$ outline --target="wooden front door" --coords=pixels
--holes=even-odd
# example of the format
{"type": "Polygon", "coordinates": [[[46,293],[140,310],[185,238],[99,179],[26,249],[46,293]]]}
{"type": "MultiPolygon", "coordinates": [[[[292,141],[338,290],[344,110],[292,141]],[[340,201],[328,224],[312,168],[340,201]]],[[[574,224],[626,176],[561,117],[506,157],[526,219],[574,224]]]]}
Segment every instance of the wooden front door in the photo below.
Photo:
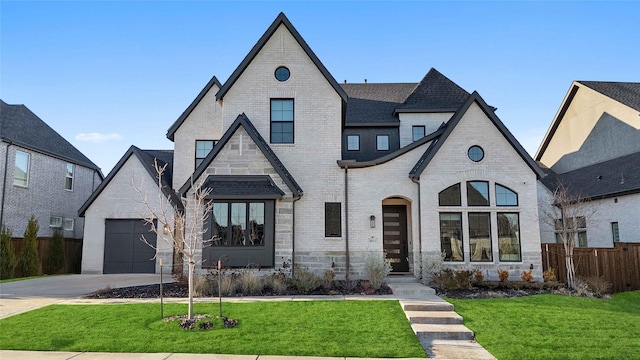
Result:
{"type": "Polygon", "coordinates": [[[408,253],[407,228],[407,215],[406,206],[402,205],[383,205],[383,247],[386,253],[386,256],[391,262],[393,272],[409,272],[408,253]]]}

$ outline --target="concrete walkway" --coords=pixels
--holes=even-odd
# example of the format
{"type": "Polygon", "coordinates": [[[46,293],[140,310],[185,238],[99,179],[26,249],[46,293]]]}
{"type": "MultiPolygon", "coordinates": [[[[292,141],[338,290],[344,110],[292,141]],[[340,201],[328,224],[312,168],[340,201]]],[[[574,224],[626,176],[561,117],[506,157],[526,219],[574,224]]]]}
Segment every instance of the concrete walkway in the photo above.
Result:
{"type": "MultiPolygon", "coordinates": [[[[68,275],[47,277],[0,284],[0,319],[54,304],[108,304],[146,302],[157,302],[159,299],[83,299],[82,296],[101,289],[154,284],[159,284],[159,274],[127,274],[125,275],[68,275]]],[[[415,332],[429,357],[445,360],[462,359],[496,359],[474,340],[450,340],[427,337],[420,333],[419,327],[413,324],[411,312],[415,309],[416,304],[450,304],[435,295],[433,289],[422,285],[413,280],[392,279],[388,279],[388,284],[394,290],[394,295],[380,296],[291,296],[223,298],[223,302],[290,301],[336,300],[399,300],[415,332]]],[[[0,359],[50,360],[67,359],[81,360],[92,359],[110,359],[114,358],[127,360],[148,359],[153,360],[157,359],[180,360],[184,359],[237,360],[316,360],[331,359],[335,360],[346,359],[341,357],[306,357],[284,356],[244,355],[145,353],[99,353],[20,351],[0,350],[0,359]]],[[[186,303],[186,299],[167,298],[165,302],[186,303]]],[[[194,302],[212,302],[218,299],[206,298],[195,298],[194,302]]],[[[167,275],[164,281],[173,281],[167,275]]]]}

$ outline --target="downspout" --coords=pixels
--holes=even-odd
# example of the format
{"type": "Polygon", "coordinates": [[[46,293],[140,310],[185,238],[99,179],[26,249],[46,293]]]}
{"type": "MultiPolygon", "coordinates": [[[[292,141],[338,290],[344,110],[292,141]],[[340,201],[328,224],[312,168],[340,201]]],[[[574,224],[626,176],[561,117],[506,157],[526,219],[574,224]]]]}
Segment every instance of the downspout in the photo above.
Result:
{"type": "Polygon", "coordinates": [[[414,178],[412,176],[411,180],[418,185],[418,222],[419,230],[418,234],[419,246],[419,262],[421,265],[420,271],[418,275],[419,278],[423,277],[422,276],[422,268],[425,264],[422,264],[423,259],[422,250],[422,228],[421,205],[421,193],[420,182],[414,178]]]}
{"type": "Polygon", "coordinates": [[[4,175],[3,179],[2,196],[2,201],[0,204],[0,226],[4,225],[3,224],[4,206],[5,202],[6,190],[7,172],[8,166],[8,161],[9,147],[13,144],[11,143],[13,142],[9,141],[6,149],[5,158],[4,175]]]}
{"type": "Polygon", "coordinates": [[[345,235],[346,257],[346,275],[345,273],[346,280],[349,280],[350,267],[349,246],[349,213],[348,208],[349,210],[348,203],[348,164],[345,167],[345,196],[344,194],[345,200],[345,235]]]}
{"type": "Polygon", "coordinates": [[[295,223],[296,225],[295,218],[295,203],[302,197],[299,195],[293,198],[292,207],[292,249],[291,270],[291,274],[292,278],[294,276],[295,260],[295,223]]]}

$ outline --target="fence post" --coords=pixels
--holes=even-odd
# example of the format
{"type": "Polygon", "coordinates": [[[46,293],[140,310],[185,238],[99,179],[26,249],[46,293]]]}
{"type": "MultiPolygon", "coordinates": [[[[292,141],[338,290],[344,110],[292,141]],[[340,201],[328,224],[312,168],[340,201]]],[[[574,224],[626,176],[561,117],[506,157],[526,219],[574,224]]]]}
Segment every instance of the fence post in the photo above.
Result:
{"type": "Polygon", "coordinates": [[[600,275],[599,272],[598,255],[598,251],[596,248],[594,251],[595,258],[594,258],[596,269],[596,275],[599,279],[600,275]]]}
{"type": "Polygon", "coordinates": [[[546,269],[549,274],[550,274],[550,268],[549,251],[549,245],[547,244],[545,244],[546,258],[546,269]]]}

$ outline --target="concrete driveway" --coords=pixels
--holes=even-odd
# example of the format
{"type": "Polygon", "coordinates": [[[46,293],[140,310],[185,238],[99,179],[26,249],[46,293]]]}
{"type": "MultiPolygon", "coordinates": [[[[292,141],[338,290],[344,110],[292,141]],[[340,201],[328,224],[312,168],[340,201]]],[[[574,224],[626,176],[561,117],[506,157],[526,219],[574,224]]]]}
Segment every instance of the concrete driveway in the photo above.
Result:
{"type": "MultiPolygon", "coordinates": [[[[160,284],[160,274],[112,274],[110,275],[65,275],[45,277],[0,284],[0,319],[66,300],[80,297],[101,289],[154,284],[160,284]]],[[[170,275],[164,275],[163,281],[171,281],[170,275]]]]}

